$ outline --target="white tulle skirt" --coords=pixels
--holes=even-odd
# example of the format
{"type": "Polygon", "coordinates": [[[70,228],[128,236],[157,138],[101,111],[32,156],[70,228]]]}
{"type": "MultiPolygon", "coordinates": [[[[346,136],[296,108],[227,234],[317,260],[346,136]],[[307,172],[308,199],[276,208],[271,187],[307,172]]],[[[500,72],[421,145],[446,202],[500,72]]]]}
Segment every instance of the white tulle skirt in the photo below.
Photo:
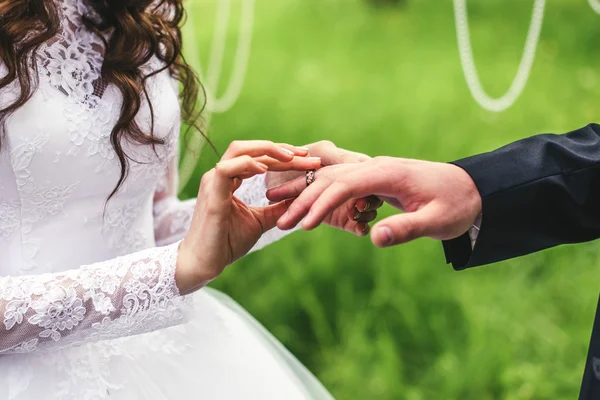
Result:
{"type": "Polygon", "coordinates": [[[262,400],[327,399],[333,398],[317,379],[286,349],[252,317],[230,298],[217,291],[206,288],[193,295],[195,313],[188,323],[148,334],[89,344],[71,349],[42,354],[0,356],[0,399],[135,399],[154,400],[177,399],[258,399],[262,400]]]}

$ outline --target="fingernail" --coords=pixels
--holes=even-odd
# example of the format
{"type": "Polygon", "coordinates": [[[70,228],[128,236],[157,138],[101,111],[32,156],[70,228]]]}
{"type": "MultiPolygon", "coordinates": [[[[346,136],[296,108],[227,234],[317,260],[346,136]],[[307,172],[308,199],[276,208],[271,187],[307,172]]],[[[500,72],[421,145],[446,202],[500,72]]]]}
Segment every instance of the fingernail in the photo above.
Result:
{"type": "Polygon", "coordinates": [[[261,162],[258,162],[258,164],[261,168],[262,169],[266,171],[266,169],[267,171],[269,167],[265,164],[261,162]]]}
{"type": "Polygon", "coordinates": [[[305,159],[312,161],[318,161],[320,165],[321,163],[321,158],[319,157],[308,157],[305,159]]]}
{"type": "Polygon", "coordinates": [[[363,210],[364,211],[368,211],[370,206],[370,203],[367,199],[365,202],[365,206],[363,210]]]}
{"type": "Polygon", "coordinates": [[[382,232],[383,243],[384,245],[388,245],[392,244],[393,239],[392,232],[390,228],[386,226],[380,228],[382,232]]]}
{"type": "Polygon", "coordinates": [[[358,221],[362,216],[362,212],[359,212],[357,211],[353,219],[355,220],[353,221],[358,221]]]}
{"type": "Polygon", "coordinates": [[[288,149],[283,147],[280,147],[280,150],[287,155],[292,156],[296,155],[295,154],[295,153],[288,149]]]}
{"type": "Polygon", "coordinates": [[[306,152],[310,151],[310,149],[306,147],[304,147],[296,146],[296,148],[304,151],[308,151],[306,152]]]}

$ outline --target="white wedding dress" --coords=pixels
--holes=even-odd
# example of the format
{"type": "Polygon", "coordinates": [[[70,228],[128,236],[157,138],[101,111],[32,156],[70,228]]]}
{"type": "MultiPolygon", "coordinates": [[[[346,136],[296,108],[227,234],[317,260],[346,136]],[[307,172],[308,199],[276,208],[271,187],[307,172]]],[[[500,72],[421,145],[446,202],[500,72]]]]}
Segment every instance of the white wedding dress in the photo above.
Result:
{"type": "MultiPolygon", "coordinates": [[[[125,184],[105,206],[105,201],[118,180],[120,168],[109,138],[120,112],[121,96],[116,87],[103,85],[99,77],[102,64],[103,41],[83,26],[82,15],[96,18],[81,0],[43,0],[57,3],[63,20],[60,34],[39,49],[32,74],[40,79],[33,97],[8,119],[0,153],[0,399],[284,399],[332,398],[316,378],[244,310],[223,294],[206,288],[186,297],[180,296],[173,278],[178,245],[187,230],[196,199],[182,202],[176,198],[178,136],[181,117],[175,85],[166,71],[158,74],[146,83],[155,114],[155,134],[164,138],[168,145],[157,147],[157,154],[148,146],[124,143],[125,152],[133,158],[125,184]]],[[[266,204],[264,179],[260,177],[245,182],[236,195],[250,205],[266,204]]],[[[0,106],[10,103],[20,91],[15,83],[0,92],[0,106]]],[[[136,117],[139,126],[150,129],[150,111],[145,103],[136,117]]],[[[263,237],[257,249],[284,235],[274,230],[263,237]]],[[[144,66],[148,72],[161,66],[156,59],[144,66]]],[[[0,78],[6,75],[8,69],[0,64],[0,78]]]]}

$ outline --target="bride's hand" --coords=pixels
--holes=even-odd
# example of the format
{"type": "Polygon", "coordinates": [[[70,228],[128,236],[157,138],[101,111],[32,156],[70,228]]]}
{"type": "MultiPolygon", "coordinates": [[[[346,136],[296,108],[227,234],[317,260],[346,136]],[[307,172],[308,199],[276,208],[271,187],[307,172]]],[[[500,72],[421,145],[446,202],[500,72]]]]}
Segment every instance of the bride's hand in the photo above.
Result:
{"type": "Polygon", "coordinates": [[[187,294],[202,287],[221,273],[224,268],[246,254],[256,243],[263,233],[275,227],[277,220],[286,210],[290,202],[282,202],[265,207],[249,207],[233,195],[244,179],[271,171],[282,171],[315,169],[320,167],[320,159],[315,157],[306,157],[309,151],[294,146],[277,144],[267,141],[238,141],[231,144],[219,163],[202,177],[195,210],[189,231],[180,245],[176,273],[176,282],[181,294],[187,294]]]}
{"type": "MultiPolygon", "coordinates": [[[[377,210],[382,206],[383,201],[373,195],[365,198],[349,200],[328,215],[323,222],[327,225],[350,232],[358,236],[364,236],[368,234],[370,228],[369,224],[377,217],[377,210]]],[[[323,167],[341,164],[364,162],[372,159],[368,155],[339,148],[332,141],[321,141],[305,146],[311,156],[321,157],[321,163],[323,167]]],[[[304,181],[304,172],[289,171],[285,172],[268,172],[266,177],[267,187],[272,189],[294,180],[304,181]]],[[[304,187],[301,182],[300,186],[288,186],[292,187],[298,187],[298,192],[289,196],[294,197],[298,196],[304,187]]],[[[284,198],[269,197],[273,191],[269,191],[266,196],[273,201],[280,201],[284,198]]],[[[294,225],[279,224],[281,229],[292,229],[294,225]]]]}

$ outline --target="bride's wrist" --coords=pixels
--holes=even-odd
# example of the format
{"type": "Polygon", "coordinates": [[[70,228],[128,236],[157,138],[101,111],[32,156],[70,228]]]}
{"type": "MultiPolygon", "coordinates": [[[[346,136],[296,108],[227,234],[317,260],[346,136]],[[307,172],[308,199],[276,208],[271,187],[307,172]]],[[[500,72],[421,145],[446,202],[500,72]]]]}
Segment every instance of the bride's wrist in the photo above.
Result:
{"type": "Polygon", "coordinates": [[[195,292],[205,286],[211,281],[216,278],[213,271],[209,269],[205,262],[198,258],[196,254],[188,247],[185,239],[179,244],[178,251],[175,274],[175,281],[180,294],[185,295],[195,292]]]}

